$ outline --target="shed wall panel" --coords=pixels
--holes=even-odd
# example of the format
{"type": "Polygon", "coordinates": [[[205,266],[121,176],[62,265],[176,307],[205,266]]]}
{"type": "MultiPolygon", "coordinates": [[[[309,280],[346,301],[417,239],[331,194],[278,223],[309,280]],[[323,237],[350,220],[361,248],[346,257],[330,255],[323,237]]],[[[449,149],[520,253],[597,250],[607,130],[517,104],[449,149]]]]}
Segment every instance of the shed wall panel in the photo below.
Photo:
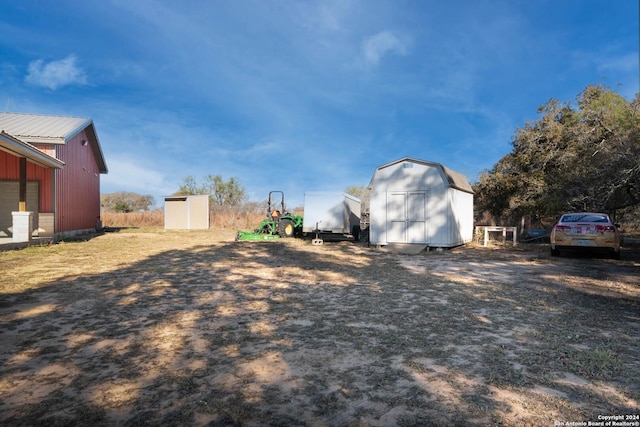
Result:
{"type": "Polygon", "coordinates": [[[451,213],[450,220],[451,228],[450,241],[455,245],[461,245],[473,241],[473,195],[459,190],[450,189],[450,195],[451,213]]]}
{"type": "Polygon", "coordinates": [[[189,197],[189,220],[188,229],[208,229],[210,224],[209,215],[209,196],[203,195],[198,196],[193,196],[189,197]]]}
{"type": "Polygon", "coordinates": [[[186,197],[183,199],[166,199],[164,208],[165,218],[165,229],[188,229],[188,210],[187,201],[186,197]]]}

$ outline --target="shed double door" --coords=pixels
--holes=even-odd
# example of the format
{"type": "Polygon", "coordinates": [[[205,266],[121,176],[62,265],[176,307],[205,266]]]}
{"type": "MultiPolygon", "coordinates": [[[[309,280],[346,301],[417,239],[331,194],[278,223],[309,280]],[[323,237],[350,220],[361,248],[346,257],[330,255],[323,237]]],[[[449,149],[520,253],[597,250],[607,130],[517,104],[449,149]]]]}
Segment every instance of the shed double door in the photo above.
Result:
{"type": "Polygon", "coordinates": [[[396,191],[387,193],[387,241],[390,243],[428,243],[427,236],[427,201],[428,195],[427,191],[396,191]]]}

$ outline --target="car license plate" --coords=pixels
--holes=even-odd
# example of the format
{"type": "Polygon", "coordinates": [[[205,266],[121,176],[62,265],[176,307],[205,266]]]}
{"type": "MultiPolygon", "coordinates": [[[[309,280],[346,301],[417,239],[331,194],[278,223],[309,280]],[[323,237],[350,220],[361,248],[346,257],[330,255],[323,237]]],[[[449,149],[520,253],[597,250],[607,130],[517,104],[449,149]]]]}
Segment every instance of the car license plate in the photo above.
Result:
{"type": "Polygon", "coordinates": [[[575,226],[577,227],[572,227],[571,232],[571,234],[581,234],[585,235],[596,234],[596,229],[588,226],[575,226]]]}
{"type": "Polygon", "coordinates": [[[577,239],[574,241],[576,245],[581,246],[588,246],[592,245],[593,241],[588,239],[577,239]]]}

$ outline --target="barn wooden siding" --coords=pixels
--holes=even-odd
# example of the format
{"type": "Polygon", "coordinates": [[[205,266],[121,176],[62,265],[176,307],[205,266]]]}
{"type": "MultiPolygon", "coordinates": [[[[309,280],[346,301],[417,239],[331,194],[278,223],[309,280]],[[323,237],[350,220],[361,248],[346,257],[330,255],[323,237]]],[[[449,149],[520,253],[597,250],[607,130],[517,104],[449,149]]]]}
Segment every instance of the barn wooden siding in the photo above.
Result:
{"type": "MultiPolygon", "coordinates": [[[[39,182],[39,212],[44,213],[53,213],[52,184],[52,177],[53,173],[51,169],[28,162],[27,163],[27,181],[35,181],[39,182]]],[[[0,150],[0,180],[15,181],[19,181],[19,157],[0,150]]],[[[14,210],[18,209],[17,205],[14,210]]]]}
{"type": "Polygon", "coordinates": [[[70,139],[63,145],[57,145],[55,157],[64,162],[66,167],[55,171],[56,179],[56,233],[74,230],[88,230],[96,227],[100,218],[100,172],[92,150],[90,142],[83,145],[83,141],[90,141],[85,129],[70,139]]]}

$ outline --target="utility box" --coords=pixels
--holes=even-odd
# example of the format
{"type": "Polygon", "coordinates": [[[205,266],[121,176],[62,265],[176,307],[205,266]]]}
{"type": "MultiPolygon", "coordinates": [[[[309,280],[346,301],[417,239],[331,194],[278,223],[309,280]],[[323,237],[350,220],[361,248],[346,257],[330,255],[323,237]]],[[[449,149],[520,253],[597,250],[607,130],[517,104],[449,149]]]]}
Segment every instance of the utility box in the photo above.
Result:
{"type": "Polygon", "coordinates": [[[166,196],[164,210],[164,229],[209,229],[209,195],[190,195],[188,196],[166,196]]]}
{"type": "Polygon", "coordinates": [[[317,231],[321,233],[350,234],[354,235],[359,234],[361,209],[361,200],[349,194],[342,192],[305,192],[304,199],[303,232],[310,233],[317,231]]]}

